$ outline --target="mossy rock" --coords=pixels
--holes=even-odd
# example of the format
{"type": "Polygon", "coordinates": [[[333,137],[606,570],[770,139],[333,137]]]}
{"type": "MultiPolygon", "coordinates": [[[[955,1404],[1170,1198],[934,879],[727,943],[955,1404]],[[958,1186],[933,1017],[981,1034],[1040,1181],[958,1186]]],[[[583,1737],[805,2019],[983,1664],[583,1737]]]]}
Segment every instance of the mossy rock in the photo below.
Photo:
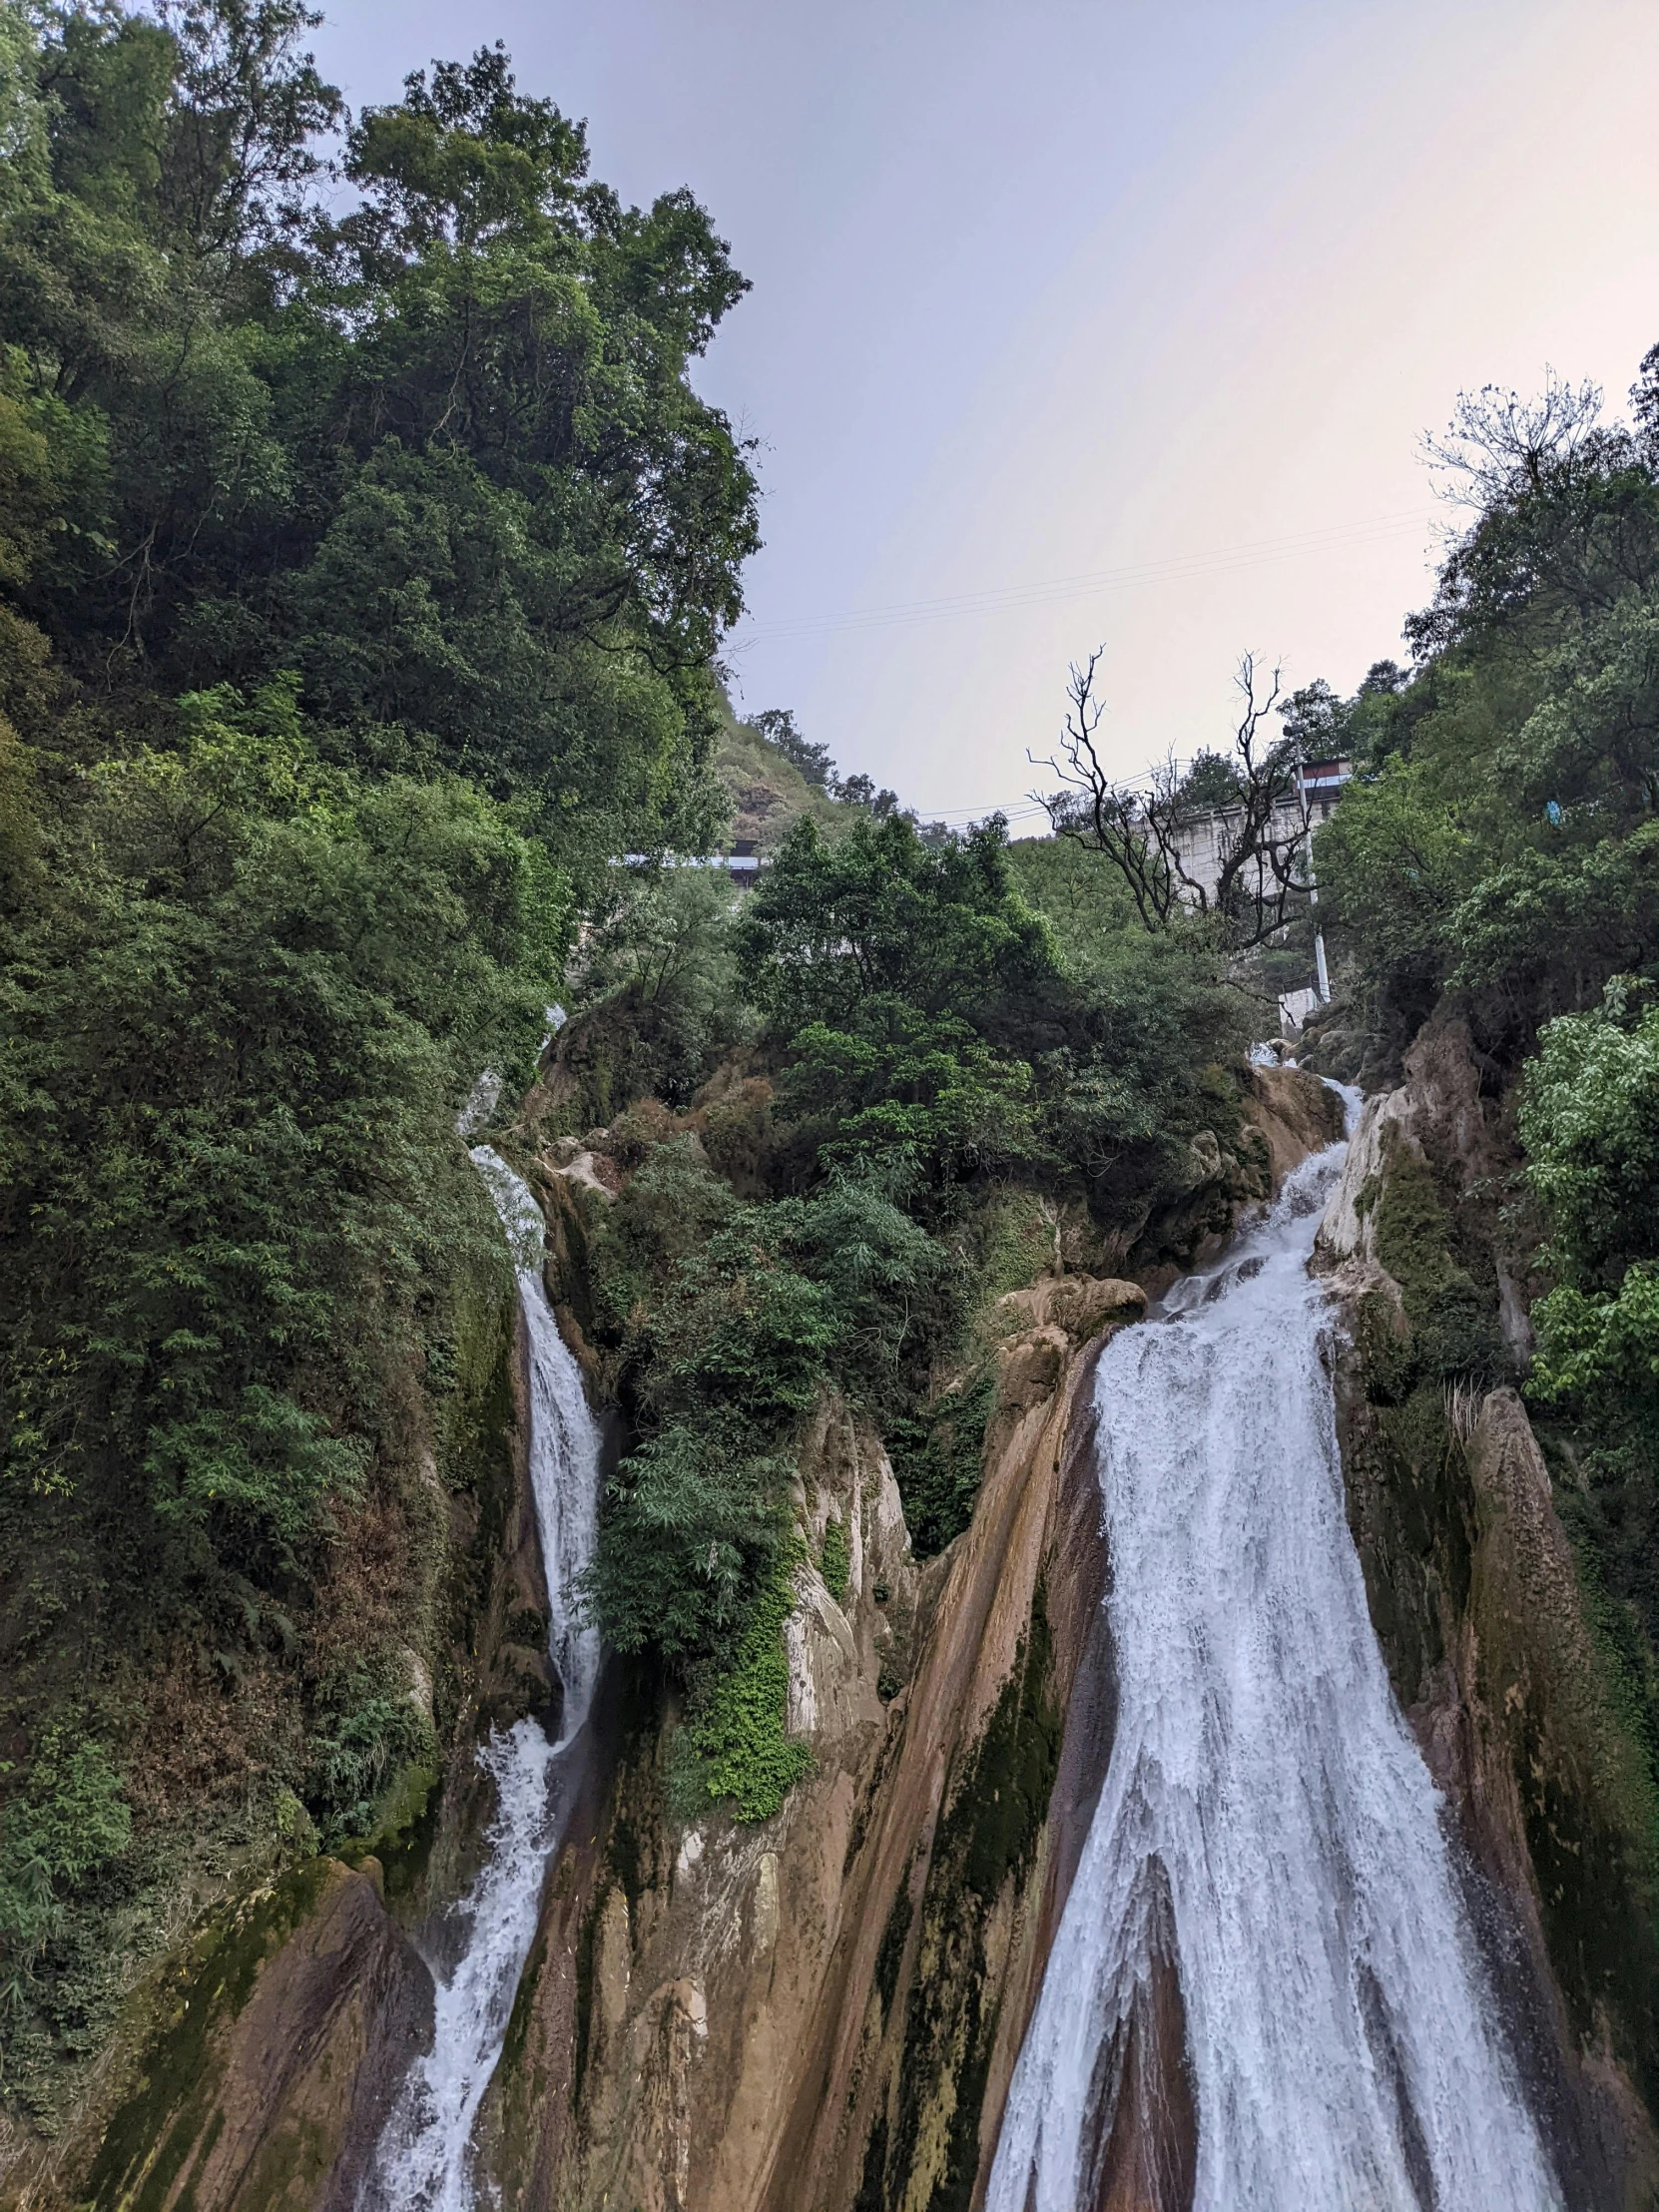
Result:
{"type": "Polygon", "coordinates": [[[429,2030],[430,1979],[384,1914],[368,1864],[356,1873],[337,1860],[318,1857],[224,1911],[144,1984],[132,2004],[127,2091],[107,2124],[77,2201],[79,2212],[185,2212],[210,2203],[220,2212],[309,2212],[347,2143],[372,2139],[391,2092],[429,2030]]]}
{"type": "Polygon", "coordinates": [[[1356,1211],[1371,1218],[1377,1259],[1398,1287],[1409,1334],[1409,1358],[1400,1357],[1388,1388],[1398,1396],[1416,1378],[1471,1378],[1487,1383],[1502,1377],[1508,1365],[1492,1301],[1453,1254],[1453,1230],[1428,1163],[1419,1151],[1389,1128],[1381,1173],[1369,1178],[1358,1197],[1356,1211]]]}
{"type": "Polygon", "coordinates": [[[914,1953],[900,2036],[888,2045],[892,2060],[888,2091],[867,2138],[857,2206],[868,2212],[897,2212],[900,2206],[924,2205],[928,2212],[969,2212],[980,2162],[980,2120],[1003,1992],[990,1967],[987,1939],[993,1919],[1010,1894],[1022,1897],[1034,1874],[1059,1760],[1063,1720],[1054,1685],[1052,1644],[1042,1589],[1038,1587],[1028,1630],[983,1733],[959,1769],[938,1827],[919,1908],[912,1913],[908,1882],[900,1887],[884,1931],[876,1965],[876,1986],[884,2016],[900,2002],[904,1958],[914,1953]]]}

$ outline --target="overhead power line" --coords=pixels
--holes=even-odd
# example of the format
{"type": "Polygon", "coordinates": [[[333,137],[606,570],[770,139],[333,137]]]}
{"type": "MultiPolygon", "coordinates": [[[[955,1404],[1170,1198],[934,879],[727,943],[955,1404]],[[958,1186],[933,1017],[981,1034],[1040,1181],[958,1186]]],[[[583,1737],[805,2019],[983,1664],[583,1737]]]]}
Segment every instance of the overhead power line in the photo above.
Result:
{"type": "Polygon", "coordinates": [[[951,828],[987,820],[999,812],[1010,825],[1045,814],[1046,810],[1035,804],[998,804],[993,802],[978,807],[937,811],[922,807],[911,809],[922,824],[939,823],[951,828]]]}

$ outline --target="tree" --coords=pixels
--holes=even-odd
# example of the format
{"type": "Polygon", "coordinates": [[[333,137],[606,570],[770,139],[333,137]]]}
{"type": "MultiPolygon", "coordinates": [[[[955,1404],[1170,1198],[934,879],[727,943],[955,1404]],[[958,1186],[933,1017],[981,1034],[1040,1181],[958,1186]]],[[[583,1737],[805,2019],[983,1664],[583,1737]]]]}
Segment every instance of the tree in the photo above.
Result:
{"type": "MultiPolygon", "coordinates": [[[[1517,631],[1551,648],[1579,622],[1607,612],[1627,590],[1649,590],[1659,575],[1659,492],[1641,435],[1601,420],[1602,393],[1595,384],[1569,385],[1550,372],[1542,393],[1530,399],[1492,385],[1460,396],[1446,432],[1422,438],[1423,456],[1442,474],[1441,496],[1472,513],[1470,524],[1449,545],[1432,604],[1405,621],[1405,637],[1420,660],[1461,643],[1517,631]]],[[[1641,426],[1645,387],[1639,383],[1633,394],[1641,426]]]]}
{"type": "Polygon", "coordinates": [[[835,766],[826,745],[807,740],[799,730],[793,712],[786,709],[768,709],[756,715],[750,724],[764,739],[799,769],[807,782],[828,791],[835,778],[835,766]]]}
{"type": "Polygon", "coordinates": [[[1292,694],[1278,709],[1287,740],[1295,749],[1297,760],[1307,762],[1342,757],[1349,750],[1349,727],[1352,711],[1351,704],[1339,698],[1328,681],[1322,678],[1292,694]]]}
{"type": "Polygon", "coordinates": [[[58,1498],[112,1531],[133,1572],[223,1597],[228,1573],[268,1584],[324,1524],[330,1500],[356,1492],[381,1414],[378,1382],[388,1359],[414,1357],[415,1311],[443,1278],[445,1247],[476,1207],[474,1181],[452,1138],[454,1112],[480,1064],[526,1065],[570,934],[568,892],[487,796],[457,780],[363,782],[318,762],[299,725],[291,685],[186,701],[184,748],[99,765],[67,820],[41,822],[51,879],[0,932],[0,1441],[13,1494],[58,1498]]]}
{"type": "Polygon", "coordinates": [[[312,142],[346,124],[347,112],[338,91],[320,79],[310,54],[300,54],[298,40],[324,20],[299,0],[159,0],[158,17],[173,36],[178,54],[161,197],[171,224],[201,256],[245,249],[298,249],[310,212],[308,192],[325,165],[312,142]]]}
{"type": "Polygon", "coordinates": [[[1280,671],[1273,670],[1261,698],[1255,656],[1243,656],[1236,679],[1243,705],[1230,756],[1204,756],[1204,773],[1184,778],[1172,755],[1139,784],[1115,782],[1105,773],[1096,738],[1106,708],[1094,690],[1103,647],[1070,671],[1069,703],[1058,754],[1044,761],[1065,787],[1058,793],[1034,795],[1044,807],[1055,831],[1102,853],[1122,875],[1146,928],[1167,929],[1187,910],[1214,921],[1235,950],[1266,942],[1306,909],[1311,890],[1304,865],[1310,825],[1297,774],[1299,751],[1294,736],[1264,744],[1262,726],[1282,701],[1280,671]],[[1201,839],[1215,855],[1213,873],[1197,863],[1201,839]],[[1215,800],[1225,788],[1232,792],[1218,812],[1215,800]]]}
{"type": "Polygon", "coordinates": [[[842,803],[865,810],[877,821],[885,820],[900,811],[896,793],[887,789],[877,789],[872,778],[860,772],[847,778],[833,777],[829,786],[831,796],[842,803]]]}
{"type": "MultiPolygon", "coordinates": [[[[591,877],[617,847],[705,846],[721,811],[708,762],[721,717],[712,660],[741,607],[740,568],[757,541],[756,488],[744,441],[692,388],[688,368],[747,285],[704,211],[682,190],[637,210],[589,175],[585,134],[548,100],[521,94],[499,46],[409,77],[400,101],[365,111],[346,133],[341,167],[358,203],[337,220],[319,198],[324,141],[345,113],[301,46],[313,18],[298,0],[166,0],[155,16],[75,3],[37,12],[0,0],[0,592],[125,725],[154,729],[157,699],[230,682],[246,690],[297,669],[304,714],[332,728],[331,748],[382,770],[458,770],[535,812],[539,830],[591,877]]],[[[0,620],[0,663],[17,640],[0,620]]]]}
{"type": "Polygon", "coordinates": [[[1420,444],[1425,457],[1446,476],[1441,496],[1486,511],[1542,490],[1583,459],[1600,455],[1605,434],[1597,431],[1604,395],[1595,383],[1566,384],[1550,369],[1542,393],[1529,398],[1494,384],[1460,394],[1445,432],[1424,434],[1420,444]]]}
{"type": "Polygon", "coordinates": [[[1240,782],[1232,763],[1225,756],[1204,750],[1195,757],[1181,782],[1181,795],[1184,802],[1196,811],[1213,813],[1236,806],[1242,796],[1240,782]]]}
{"type": "Polygon", "coordinates": [[[1031,996],[1056,969],[1050,933],[1014,887],[1007,864],[1006,826],[1000,818],[943,846],[926,845],[902,815],[878,821],[866,815],[831,844],[809,818],[798,824],[746,908],[738,939],[751,993],[787,1038],[814,1020],[844,1028],[876,997],[899,998],[929,1015],[948,1014],[982,1025],[994,1021],[997,1008],[1031,996]]]}

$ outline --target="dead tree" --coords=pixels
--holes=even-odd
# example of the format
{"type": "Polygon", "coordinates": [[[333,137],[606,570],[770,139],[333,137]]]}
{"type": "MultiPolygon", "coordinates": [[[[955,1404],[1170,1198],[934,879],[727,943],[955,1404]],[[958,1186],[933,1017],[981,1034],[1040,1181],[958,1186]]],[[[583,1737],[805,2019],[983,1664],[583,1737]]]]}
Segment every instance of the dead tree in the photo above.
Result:
{"type": "Polygon", "coordinates": [[[1221,809],[1192,794],[1172,754],[1139,784],[1115,782],[1103,769],[1096,740],[1105,709],[1094,688],[1103,649],[1097,649],[1083,667],[1070,667],[1067,711],[1058,752],[1037,764],[1051,768],[1062,789],[1032,796],[1046,810],[1053,830],[1101,853],[1122,875],[1148,930],[1167,929],[1183,911],[1214,919],[1234,949],[1242,950],[1271,938],[1306,908],[1312,890],[1303,864],[1309,831],[1309,815],[1292,740],[1266,741],[1262,727],[1281,699],[1281,671],[1274,669],[1260,700],[1255,656],[1243,656],[1236,680],[1243,707],[1227,762],[1237,797],[1221,809]],[[1198,840],[1206,831],[1217,862],[1213,881],[1195,868],[1198,840]]]}

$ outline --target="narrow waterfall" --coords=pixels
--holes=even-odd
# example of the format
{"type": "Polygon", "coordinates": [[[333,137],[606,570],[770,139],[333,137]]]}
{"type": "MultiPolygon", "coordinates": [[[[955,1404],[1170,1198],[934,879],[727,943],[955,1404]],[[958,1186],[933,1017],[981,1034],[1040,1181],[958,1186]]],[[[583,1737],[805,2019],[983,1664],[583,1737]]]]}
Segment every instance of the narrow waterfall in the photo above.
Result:
{"type": "Polygon", "coordinates": [[[1455,1881],[1437,1794],[1391,1693],[1346,1517],[1329,1367],[1329,1309],[1308,1268],[1317,1221],[1346,1149],[1340,1144],[1302,1165],[1271,1214],[1213,1273],[1180,1283],[1150,1321],[1115,1338],[1098,1367],[1099,1470],[1111,1572],[1106,1604],[1118,1679],[1119,1713],[1109,1768],[1008,2095],[986,2212],[1094,2212],[1130,2019],[1160,1946],[1178,1974],[1197,2127],[1195,2212],[1556,2212],[1561,2202],[1520,2094],[1455,1881]]]}
{"type": "Polygon", "coordinates": [[[469,1155],[484,1176],[512,1247],[529,1352],[529,1469],[550,1606],[550,1652],[564,1691],[561,1732],[555,1744],[532,1717],[490,1737],[478,1756],[497,1787],[497,1810],[486,1839],[486,1860],[469,1893],[455,1910],[464,1936],[453,1970],[436,1972],[434,2037],[431,2051],[414,2066],[388,2122],[361,2203],[364,2212],[470,2212],[476,2200],[471,2175],[471,2136],[478,2109],[500,2054],[516,1991],[535,1936],[545,1877],[568,1811],[568,1752],[585,1725],[598,1672],[598,1635],[572,1613],[571,1584],[594,1554],[601,1445],[576,1361],[564,1342],[542,1283],[545,1222],[529,1189],[490,1147],[479,1145],[469,1155]]]}

